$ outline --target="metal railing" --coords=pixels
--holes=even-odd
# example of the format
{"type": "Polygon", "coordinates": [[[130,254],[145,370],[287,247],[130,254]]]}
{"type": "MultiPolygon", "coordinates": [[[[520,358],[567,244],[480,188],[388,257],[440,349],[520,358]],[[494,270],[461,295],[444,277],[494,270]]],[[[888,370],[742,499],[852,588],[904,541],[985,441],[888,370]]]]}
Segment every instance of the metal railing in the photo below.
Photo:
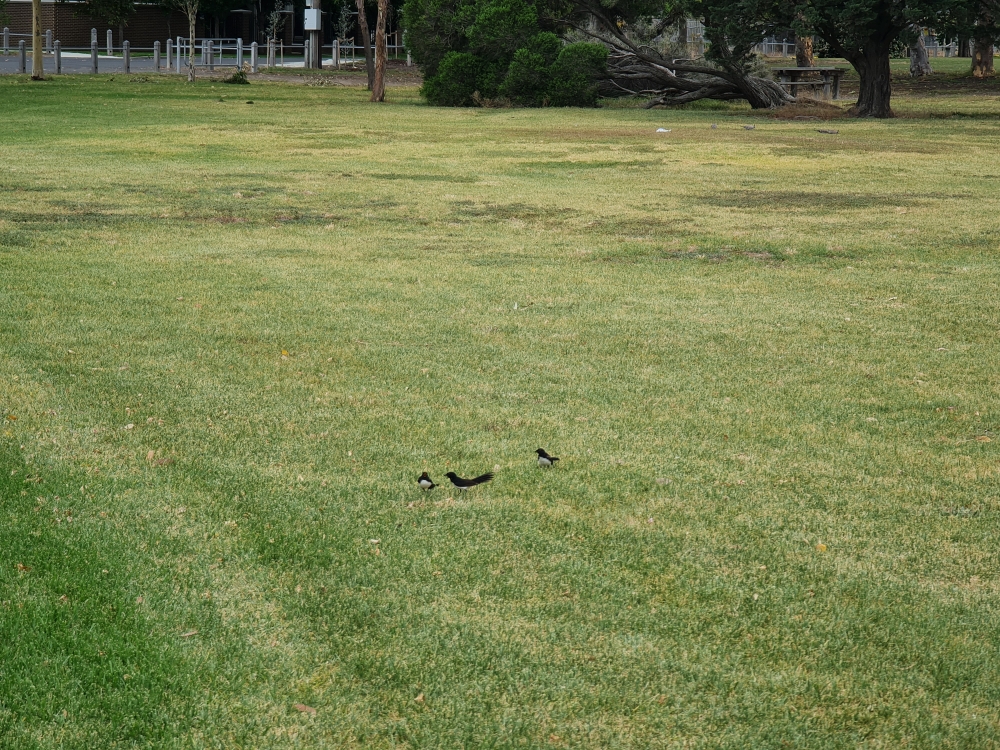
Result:
{"type": "MultiPolygon", "coordinates": [[[[287,45],[281,40],[272,40],[262,46],[255,42],[248,45],[240,38],[211,37],[190,39],[181,37],[166,40],[165,45],[157,41],[150,47],[133,47],[128,40],[123,41],[117,56],[109,34],[106,49],[99,47],[96,28],[92,30],[90,47],[63,48],[59,40],[51,40],[51,31],[47,35],[44,51],[45,57],[54,57],[55,73],[62,73],[63,55],[78,62],[89,57],[88,65],[73,65],[77,72],[98,73],[110,63],[113,69],[104,71],[131,73],[133,59],[140,61],[143,72],[170,72],[183,73],[191,58],[195,68],[213,71],[217,68],[237,68],[249,63],[251,73],[257,73],[261,67],[305,68],[310,58],[307,41],[287,45]]],[[[364,61],[364,50],[354,37],[322,46],[320,55],[321,67],[335,68],[364,61]]],[[[3,42],[6,53],[16,41],[19,71],[25,73],[32,35],[12,34],[4,28],[3,42]]],[[[411,61],[397,35],[389,35],[386,51],[390,59],[406,59],[409,66],[411,61]]]]}

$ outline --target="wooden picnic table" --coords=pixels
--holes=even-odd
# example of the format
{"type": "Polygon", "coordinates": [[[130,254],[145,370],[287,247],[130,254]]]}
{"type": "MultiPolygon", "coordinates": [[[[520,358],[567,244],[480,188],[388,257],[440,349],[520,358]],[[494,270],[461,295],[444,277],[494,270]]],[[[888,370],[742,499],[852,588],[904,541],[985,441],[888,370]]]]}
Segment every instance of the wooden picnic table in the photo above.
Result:
{"type": "Polygon", "coordinates": [[[789,89],[789,93],[796,94],[795,89],[804,86],[817,86],[821,81],[823,88],[823,98],[827,100],[832,99],[839,99],[840,80],[848,72],[848,68],[826,67],[777,67],[772,69],[779,77],[779,84],[789,89]],[[804,77],[809,73],[819,73],[821,80],[809,80],[804,77]]]}

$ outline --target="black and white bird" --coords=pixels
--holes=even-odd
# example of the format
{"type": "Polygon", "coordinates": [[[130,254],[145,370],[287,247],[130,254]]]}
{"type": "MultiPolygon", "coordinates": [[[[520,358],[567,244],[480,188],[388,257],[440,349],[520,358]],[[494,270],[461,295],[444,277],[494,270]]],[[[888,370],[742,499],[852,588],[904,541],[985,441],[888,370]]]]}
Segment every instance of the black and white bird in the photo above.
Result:
{"type": "Polygon", "coordinates": [[[423,472],[420,476],[417,481],[419,486],[423,489],[428,490],[435,488],[437,486],[429,477],[427,472],[423,472]]]}
{"type": "Polygon", "coordinates": [[[544,449],[540,448],[535,451],[538,457],[537,459],[539,467],[544,468],[548,468],[553,466],[555,462],[560,460],[558,457],[550,456],[544,449]]]}
{"type": "Polygon", "coordinates": [[[460,491],[465,491],[475,486],[492,480],[494,475],[492,471],[471,479],[465,479],[458,476],[453,472],[448,472],[445,476],[449,479],[454,486],[460,491]]]}

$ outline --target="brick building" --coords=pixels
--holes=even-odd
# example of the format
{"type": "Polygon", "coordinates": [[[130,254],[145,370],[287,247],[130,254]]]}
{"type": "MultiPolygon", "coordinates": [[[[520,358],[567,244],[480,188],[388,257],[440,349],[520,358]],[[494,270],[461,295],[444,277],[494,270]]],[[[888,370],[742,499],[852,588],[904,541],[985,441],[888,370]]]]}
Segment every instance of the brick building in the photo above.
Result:
{"type": "MultiPolygon", "coordinates": [[[[106,31],[111,28],[115,47],[120,48],[122,40],[119,29],[85,15],[80,11],[81,3],[70,0],[42,0],[42,30],[53,30],[53,40],[59,40],[64,48],[90,48],[91,30],[97,28],[98,41],[103,49],[106,42],[106,31]]],[[[125,38],[135,48],[150,48],[156,40],[164,44],[167,38],[186,37],[188,33],[187,17],[176,11],[166,11],[161,5],[136,3],[134,13],[125,28],[125,38]]],[[[214,36],[241,37],[248,43],[252,41],[251,15],[250,11],[235,11],[221,24],[213,23],[214,36]]],[[[6,7],[7,24],[12,35],[31,35],[31,0],[9,0],[6,7]]],[[[205,20],[200,17],[195,31],[198,37],[206,36],[205,20]]]]}

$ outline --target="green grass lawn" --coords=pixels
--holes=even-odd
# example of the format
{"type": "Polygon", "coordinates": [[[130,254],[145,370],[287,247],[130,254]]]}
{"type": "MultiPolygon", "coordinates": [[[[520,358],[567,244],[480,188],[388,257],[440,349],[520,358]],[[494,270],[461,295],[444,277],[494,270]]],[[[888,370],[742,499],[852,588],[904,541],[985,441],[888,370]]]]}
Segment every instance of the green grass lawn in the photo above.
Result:
{"type": "Polygon", "coordinates": [[[823,123],[774,120],[733,104],[675,110],[444,110],[422,106],[414,89],[390,89],[388,105],[368,105],[364,90],[330,86],[184,84],[177,79],[71,76],[38,84],[0,78],[0,111],[7,120],[0,157],[0,748],[785,747],[980,748],[1000,746],[1000,374],[1000,165],[1000,91],[897,98],[898,120],[823,123]],[[414,480],[420,472],[496,473],[496,481],[461,496],[443,487],[423,493],[414,480]],[[554,471],[537,469],[532,451],[540,445],[563,459],[554,471]]]}

